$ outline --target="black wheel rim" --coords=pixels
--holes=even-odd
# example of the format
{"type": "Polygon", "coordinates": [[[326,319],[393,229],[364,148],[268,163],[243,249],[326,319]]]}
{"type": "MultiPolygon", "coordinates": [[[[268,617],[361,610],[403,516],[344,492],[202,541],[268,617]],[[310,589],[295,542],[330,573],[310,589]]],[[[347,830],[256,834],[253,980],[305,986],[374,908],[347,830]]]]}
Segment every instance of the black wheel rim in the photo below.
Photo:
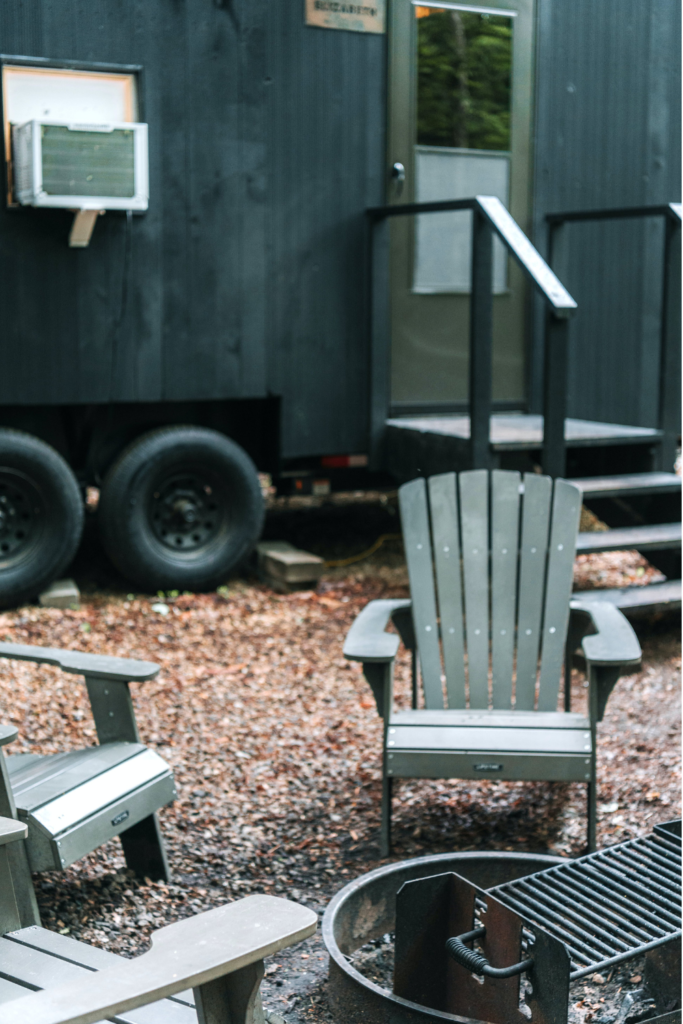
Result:
{"type": "Polygon", "coordinates": [[[0,466],[0,566],[7,568],[28,557],[39,541],[45,519],[45,501],[37,485],[25,474],[7,467],[0,466]]]}
{"type": "Polygon", "coordinates": [[[211,546],[217,536],[228,528],[228,505],[222,488],[210,472],[195,471],[177,471],[157,482],[150,496],[148,509],[151,526],[156,537],[166,548],[184,555],[194,555],[211,546]]]}

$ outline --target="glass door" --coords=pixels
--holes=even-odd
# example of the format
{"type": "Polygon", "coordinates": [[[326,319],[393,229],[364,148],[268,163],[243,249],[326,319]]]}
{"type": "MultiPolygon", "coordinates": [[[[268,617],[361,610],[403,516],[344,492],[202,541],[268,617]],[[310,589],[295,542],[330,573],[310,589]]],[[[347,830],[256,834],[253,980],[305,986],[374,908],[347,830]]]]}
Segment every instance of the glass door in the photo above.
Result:
{"type": "MultiPolygon", "coordinates": [[[[527,231],[530,207],[533,0],[509,0],[492,8],[452,2],[395,0],[390,11],[389,165],[401,164],[405,169],[405,183],[394,178],[390,187],[390,203],[466,198],[479,194],[497,195],[527,231]]],[[[392,412],[459,411],[467,405],[471,214],[465,210],[392,220],[392,412]]],[[[526,286],[518,267],[509,261],[501,242],[494,241],[494,399],[500,407],[522,407],[525,396],[525,344],[526,286]]]]}

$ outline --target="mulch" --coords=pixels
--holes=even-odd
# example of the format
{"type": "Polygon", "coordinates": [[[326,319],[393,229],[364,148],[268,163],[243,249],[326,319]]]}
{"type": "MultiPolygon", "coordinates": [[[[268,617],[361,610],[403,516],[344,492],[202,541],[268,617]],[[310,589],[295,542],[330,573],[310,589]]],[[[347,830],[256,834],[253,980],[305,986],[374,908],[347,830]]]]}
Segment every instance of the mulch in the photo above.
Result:
{"type": "MultiPolygon", "coordinates": [[[[174,877],[170,885],[135,879],[127,873],[117,839],[62,872],[35,876],[44,926],[128,956],[147,948],[151,931],[166,923],[256,891],[295,899],[321,912],[333,894],[350,880],[379,865],[381,723],[359,667],[342,659],[342,641],[354,617],[370,599],[408,595],[401,551],[379,552],[371,561],[326,573],[317,590],[278,595],[253,578],[234,579],[218,593],[154,597],[126,592],[118,580],[85,594],[79,611],[26,606],[0,615],[0,638],[20,643],[55,646],[155,661],[162,667],[156,680],[131,687],[141,735],[174,769],[180,797],[159,815],[174,877]]],[[[648,833],[654,824],[678,816],[680,784],[679,637],[675,622],[640,622],[643,668],[619,681],[599,730],[599,846],[648,833]]],[[[580,854],[585,841],[584,788],[573,784],[404,781],[396,786],[393,859],[457,849],[499,849],[580,854]]],[[[46,666],[0,661],[0,708],[3,720],[19,727],[19,739],[6,751],[48,753],[95,743],[96,735],[82,681],[46,666]]],[[[271,960],[264,988],[265,1003],[291,1021],[328,1019],[324,996],[325,955],[319,936],[271,960]]],[[[396,685],[397,705],[410,706],[409,657],[400,653],[396,685]]],[[[572,679],[574,707],[585,706],[585,680],[577,668],[572,679]]]]}

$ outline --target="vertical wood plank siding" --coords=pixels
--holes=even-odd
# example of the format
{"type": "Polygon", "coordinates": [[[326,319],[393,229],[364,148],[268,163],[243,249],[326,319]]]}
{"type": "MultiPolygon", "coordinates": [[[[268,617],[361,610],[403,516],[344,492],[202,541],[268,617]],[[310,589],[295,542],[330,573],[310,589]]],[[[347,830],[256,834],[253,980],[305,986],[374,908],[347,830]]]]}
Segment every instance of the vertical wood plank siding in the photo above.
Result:
{"type": "MultiPolygon", "coordinates": [[[[535,172],[534,197],[536,242],[545,254],[545,213],[662,203],[680,200],[680,6],[677,0],[600,0],[538,0],[535,172]]],[[[656,427],[663,232],[661,222],[647,220],[568,225],[562,229],[554,265],[580,307],[570,329],[569,416],[656,427]]],[[[530,363],[530,395],[533,408],[540,409],[542,370],[539,311],[535,319],[534,357],[530,363]]]]}
{"type": "Polygon", "coordinates": [[[311,28],[303,25],[303,3],[244,0],[92,0],[88,3],[6,0],[0,7],[0,52],[33,57],[141,65],[142,119],[150,124],[150,209],[127,227],[125,215],[109,212],[98,220],[90,246],[82,251],[66,247],[71,218],[67,211],[0,210],[0,303],[3,318],[0,402],[18,404],[220,399],[282,395],[282,456],[367,449],[368,364],[364,252],[364,209],[384,201],[385,37],[311,28]]]}

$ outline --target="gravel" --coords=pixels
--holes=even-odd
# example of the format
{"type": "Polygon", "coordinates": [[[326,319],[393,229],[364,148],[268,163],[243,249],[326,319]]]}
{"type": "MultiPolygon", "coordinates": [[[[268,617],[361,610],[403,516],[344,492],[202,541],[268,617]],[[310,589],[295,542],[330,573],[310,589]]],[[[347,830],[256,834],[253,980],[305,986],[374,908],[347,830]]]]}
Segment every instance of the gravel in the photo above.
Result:
{"type": "MultiPolygon", "coordinates": [[[[127,873],[117,839],[60,873],[43,873],[35,878],[44,926],[130,957],[146,948],[154,928],[252,892],[266,892],[298,900],[320,913],[338,888],[379,864],[381,723],[359,667],[342,659],[342,640],[355,615],[371,598],[407,596],[407,581],[399,542],[385,545],[371,560],[327,572],[317,590],[279,596],[249,576],[229,581],[217,594],[135,594],[107,568],[95,546],[88,547],[73,570],[84,596],[79,611],[26,606],[0,615],[0,638],[15,642],[64,647],[156,661],[162,668],[156,681],[131,686],[141,737],[174,767],[180,797],[160,815],[174,879],[167,885],[133,878],[127,873]]],[[[648,833],[654,823],[677,817],[680,786],[679,639],[676,624],[664,619],[638,625],[644,652],[642,670],[619,681],[599,730],[599,846],[648,833]]],[[[414,781],[396,784],[394,859],[452,850],[495,849],[580,854],[585,840],[584,789],[576,784],[414,781]]],[[[83,682],[50,667],[4,661],[0,662],[1,719],[19,726],[19,738],[6,752],[52,753],[97,742],[83,682]]],[[[265,1005],[291,1022],[329,1020],[323,989],[328,963],[319,935],[270,960],[263,988],[265,1005]]],[[[270,512],[269,534],[336,558],[364,550],[377,535],[398,529],[386,495],[380,502],[346,502],[355,533],[345,546],[343,534],[325,551],[329,520],[281,504],[270,512]]],[[[409,658],[403,651],[397,660],[396,697],[398,706],[410,706],[409,658]]],[[[576,669],[572,676],[574,708],[585,706],[584,676],[576,669]]],[[[587,1011],[575,1021],[591,1020],[587,1011]]]]}

